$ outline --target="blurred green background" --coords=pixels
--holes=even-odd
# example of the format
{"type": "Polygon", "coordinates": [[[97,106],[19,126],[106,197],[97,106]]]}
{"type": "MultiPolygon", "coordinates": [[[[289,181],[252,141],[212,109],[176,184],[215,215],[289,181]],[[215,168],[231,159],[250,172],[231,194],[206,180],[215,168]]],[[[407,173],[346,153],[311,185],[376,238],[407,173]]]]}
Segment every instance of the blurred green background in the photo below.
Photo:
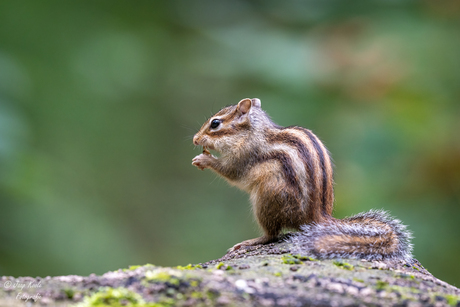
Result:
{"type": "Polygon", "coordinates": [[[460,286],[460,56],[460,2],[455,0],[437,1],[235,1],[8,1],[0,1],[0,275],[33,276],[102,273],[135,264],[182,265],[219,258],[233,244],[259,235],[245,194],[207,171],[201,172],[191,165],[191,159],[201,151],[190,140],[206,118],[224,106],[246,97],[260,97],[264,109],[281,125],[300,125],[310,128],[328,145],[336,164],[336,218],[375,208],[384,208],[407,224],[414,233],[415,257],[437,277],[460,286]]]}

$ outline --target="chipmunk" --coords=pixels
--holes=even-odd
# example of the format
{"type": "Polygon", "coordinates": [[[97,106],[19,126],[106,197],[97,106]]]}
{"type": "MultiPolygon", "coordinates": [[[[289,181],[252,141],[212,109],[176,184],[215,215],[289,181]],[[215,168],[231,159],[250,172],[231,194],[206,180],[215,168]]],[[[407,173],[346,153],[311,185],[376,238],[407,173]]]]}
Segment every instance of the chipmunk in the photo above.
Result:
{"type": "Polygon", "coordinates": [[[333,167],[329,152],[317,136],[307,129],[299,126],[283,127],[275,124],[261,108],[261,102],[258,98],[251,99],[247,98],[242,100],[236,105],[225,107],[205,122],[193,139],[193,144],[203,146],[203,153],[192,159],[192,164],[202,170],[209,168],[224,178],[231,184],[249,193],[255,217],[264,232],[263,236],[236,244],[231,250],[236,250],[244,246],[249,246],[277,241],[282,230],[287,229],[301,230],[288,239],[296,245],[296,253],[306,254],[319,258],[357,258],[371,260],[411,259],[412,246],[410,242],[411,235],[400,221],[392,218],[384,211],[374,210],[343,219],[336,219],[332,217],[334,199],[333,182],[333,167]],[[208,149],[217,151],[221,157],[212,156],[208,149]]]}

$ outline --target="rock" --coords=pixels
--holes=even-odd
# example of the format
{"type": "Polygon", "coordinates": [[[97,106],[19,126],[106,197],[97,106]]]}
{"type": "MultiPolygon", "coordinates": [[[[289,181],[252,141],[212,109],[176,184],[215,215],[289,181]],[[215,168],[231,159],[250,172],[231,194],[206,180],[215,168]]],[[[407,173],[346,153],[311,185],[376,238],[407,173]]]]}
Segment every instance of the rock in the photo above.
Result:
{"type": "Polygon", "coordinates": [[[152,265],[138,266],[106,273],[101,276],[92,275],[84,277],[74,275],[42,278],[20,277],[1,277],[0,306],[29,306],[33,301],[42,306],[66,306],[77,303],[81,306],[95,306],[96,302],[109,302],[125,306],[148,306],[153,303],[165,306],[351,306],[365,305],[386,306],[398,305],[411,306],[456,306],[460,304],[460,290],[434,277],[415,258],[410,261],[374,262],[348,259],[332,260],[319,260],[290,254],[291,247],[286,241],[261,246],[245,247],[203,264],[174,267],[161,267],[152,265]]]}

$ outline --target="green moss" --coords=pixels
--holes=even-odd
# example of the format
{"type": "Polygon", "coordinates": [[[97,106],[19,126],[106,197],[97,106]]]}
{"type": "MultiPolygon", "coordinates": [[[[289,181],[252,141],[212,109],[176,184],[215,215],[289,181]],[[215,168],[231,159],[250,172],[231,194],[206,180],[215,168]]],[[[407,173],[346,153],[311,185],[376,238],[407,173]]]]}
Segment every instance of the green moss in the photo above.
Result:
{"type": "Polygon", "coordinates": [[[281,257],[282,262],[285,264],[302,264],[303,262],[294,256],[290,254],[286,254],[281,257]]]}
{"type": "Polygon", "coordinates": [[[220,262],[216,265],[216,269],[221,269],[225,264],[222,262],[220,262]]]}
{"type": "Polygon", "coordinates": [[[142,286],[147,286],[153,283],[161,283],[166,285],[168,289],[165,291],[172,296],[177,295],[177,286],[191,287],[195,288],[199,286],[201,282],[202,278],[196,275],[192,272],[185,272],[178,270],[167,268],[159,268],[145,272],[144,278],[141,282],[142,286]]]}
{"type": "Polygon", "coordinates": [[[157,270],[153,271],[147,271],[145,274],[145,279],[150,282],[167,282],[174,285],[179,285],[180,281],[180,277],[178,274],[171,270],[157,270]]]}
{"type": "Polygon", "coordinates": [[[72,299],[75,293],[76,292],[72,289],[68,288],[63,290],[67,298],[72,299]]]}
{"type": "Polygon", "coordinates": [[[414,287],[410,287],[409,289],[414,293],[420,293],[420,290],[418,288],[414,287]]]}
{"type": "Polygon", "coordinates": [[[93,295],[85,297],[83,302],[75,306],[80,307],[104,307],[108,306],[113,307],[143,307],[152,306],[151,304],[147,305],[141,296],[137,293],[124,288],[102,288],[99,292],[93,294],[93,295]]]}
{"type": "Polygon", "coordinates": [[[452,306],[457,306],[460,302],[460,298],[459,296],[451,295],[446,295],[444,296],[446,299],[448,304],[452,306]]]}
{"type": "Polygon", "coordinates": [[[420,290],[414,287],[405,287],[393,285],[389,287],[390,290],[395,292],[406,293],[412,293],[416,294],[420,293],[420,290]]]}
{"type": "Polygon", "coordinates": [[[186,266],[178,266],[175,268],[182,270],[190,270],[200,269],[204,268],[200,265],[195,265],[189,264],[186,266]]]}
{"type": "Polygon", "coordinates": [[[229,265],[225,265],[223,262],[219,262],[219,263],[215,265],[216,269],[223,269],[229,271],[227,270],[232,270],[233,268],[233,267],[229,265]]]}
{"type": "Polygon", "coordinates": [[[317,261],[319,260],[312,257],[308,256],[303,256],[299,254],[295,255],[292,256],[302,261],[317,261]]]}
{"type": "Polygon", "coordinates": [[[395,274],[395,277],[400,278],[410,279],[414,280],[415,278],[415,276],[411,274],[402,273],[399,273],[395,274]]]}
{"type": "Polygon", "coordinates": [[[152,303],[148,303],[144,305],[140,305],[139,307],[171,307],[176,306],[176,302],[174,299],[170,298],[165,298],[160,301],[161,302],[152,303]]]}
{"type": "Polygon", "coordinates": [[[282,273],[280,272],[276,272],[275,271],[274,276],[279,277],[283,276],[282,275],[282,273]]]}
{"type": "Polygon", "coordinates": [[[389,285],[387,282],[379,281],[377,283],[377,289],[379,290],[383,290],[392,292],[398,294],[401,300],[410,300],[414,301],[418,300],[418,296],[416,295],[420,294],[420,290],[418,288],[414,287],[407,287],[395,285],[389,285]]]}
{"type": "Polygon", "coordinates": [[[354,276],[353,281],[364,283],[364,281],[365,280],[361,279],[355,277],[354,276]]]}
{"type": "Polygon", "coordinates": [[[128,267],[128,269],[122,269],[123,272],[132,271],[142,267],[155,267],[155,265],[151,264],[147,263],[149,264],[141,265],[133,265],[128,267]]]}
{"type": "Polygon", "coordinates": [[[354,266],[346,262],[340,261],[334,261],[333,264],[343,269],[349,270],[353,270],[354,268],[354,266]]]}
{"type": "Polygon", "coordinates": [[[200,299],[203,298],[203,293],[196,291],[195,291],[191,293],[191,297],[196,299],[200,299]]]}
{"type": "Polygon", "coordinates": [[[389,285],[389,283],[387,282],[382,281],[378,280],[376,283],[377,288],[378,290],[382,290],[386,289],[389,285]]]}
{"type": "MultiPolygon", "coordinates": [[[[141,295],[125,288],[106,288],[102,288],[97,292],[84,298],[83,302],[74,306],[77,307],[172,307],[177,305],[175,298],[163,297],[157,302],[145,302],[141,295]]],[[[168,289],[166,293],[173,296],[176,295],[177,300],[183,298],[182,294],[177,292],[173,289],[168,289]]],[[[201,295],[192,293],[192,297],[203,296],[201,295]]]]}
{"type": "Polygon", "coordinates": [[[216,290],[212,289],[209,289],[206,293],[207,297],[212,301],[216,300],[220,295],[220,293],[216,290]]]}

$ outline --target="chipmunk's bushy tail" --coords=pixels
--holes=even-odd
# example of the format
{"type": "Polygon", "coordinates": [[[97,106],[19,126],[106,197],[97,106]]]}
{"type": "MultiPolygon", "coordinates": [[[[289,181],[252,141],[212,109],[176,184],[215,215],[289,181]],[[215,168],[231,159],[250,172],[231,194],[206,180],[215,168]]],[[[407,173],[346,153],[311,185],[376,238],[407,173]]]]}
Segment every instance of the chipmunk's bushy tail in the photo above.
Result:
{"type": "Polygon", "coordinates": [[[412,257],[412,245],[410,242],[412,235],[400,221],[391,217],[388,213],[382,210],[372,210],[368,212],[358,214],[341,220],[337,219],[333,219],[325,223],[319,224],[313,223],[302,226],[302,230],[288,239],[290,242],[294,243],[295,247],[293,253],[313,256],[317,258],[353,258],[371,260],[402,260],[409,261],[412,257]]]}

